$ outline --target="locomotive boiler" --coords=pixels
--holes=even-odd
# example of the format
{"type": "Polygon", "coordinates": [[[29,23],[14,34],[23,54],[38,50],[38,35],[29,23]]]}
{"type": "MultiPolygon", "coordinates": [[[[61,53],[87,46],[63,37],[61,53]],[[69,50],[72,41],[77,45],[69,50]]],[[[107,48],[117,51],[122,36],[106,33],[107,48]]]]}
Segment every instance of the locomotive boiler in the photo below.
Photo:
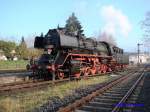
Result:
{"type": "Polygon", "coordinates": [[[86,38],[78,35],[68,35],[64,33],[63,29],[50,29],[46,35],[44,36],[39,36],[35,37],[34,47],[40,49],[44,49],[44,52],[38,60],[36,66],[33,71],[35,76],[54,79],[58,78],[60,79],[69,77],[72,78],[76,78],[85,77],[90,75],[94,75],[102,73],[110,72],[115,70],[122,69],[128,62],[124,60],[123,49],[121,49],[116,46],[110,44],[106,42],[94,41],[94,40],[90,38],[86,38]]]}

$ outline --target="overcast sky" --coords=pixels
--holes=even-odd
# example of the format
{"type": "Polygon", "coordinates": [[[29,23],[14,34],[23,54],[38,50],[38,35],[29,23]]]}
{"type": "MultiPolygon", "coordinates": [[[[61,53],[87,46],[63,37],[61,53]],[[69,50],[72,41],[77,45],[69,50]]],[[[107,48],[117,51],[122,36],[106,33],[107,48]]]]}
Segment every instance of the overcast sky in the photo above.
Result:
{"type": "MultiPolygon", "coordinates": [[[[47,33],[48,29],[56,28],[59,23],[59,26],[64,26],[67,18],[74,11],[76,16],[77,16],[83,27],[85,35],[89,37],[97,36],[101,32],[105,31],[114,36],[117,41],[118,46],[122,48],[126,51],[133,51],[133,52],[137,50],[137,43],[142,41],[142,31],[140,28],[140,21],[143,20],[145,15],[147,11],[150,11],[150,0],[52,0],[0,0],[0,39],[10,39],[18,42],[23,35],[30,43],[29,38],[36,35],[40,35],[40,32],[47,33]]],[[[145,51],[145,48],[141,49],[145,51]]]]}

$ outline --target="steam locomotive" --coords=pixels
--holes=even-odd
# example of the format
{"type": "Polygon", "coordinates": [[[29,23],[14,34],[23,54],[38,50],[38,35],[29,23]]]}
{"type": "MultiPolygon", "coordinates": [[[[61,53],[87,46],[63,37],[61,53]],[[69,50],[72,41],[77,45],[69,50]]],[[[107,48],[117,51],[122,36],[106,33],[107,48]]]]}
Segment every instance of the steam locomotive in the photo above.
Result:
{"type": "Polygon", "coordinates": [[[78,35],[73,35],[65,34],[64,29],[50,29],[46,35],[44,37],[43,35],[35,37],[34,47],[40,49],[44,49],[44,52],[40,57],[37,62],[34,66],[33,73],[36,76],[40,78],[50,78],[54,80],[58,78],[59,79],[68,78],[66,77],[75,78],[86,77],[86,76],[99,74],[103,73],[110,72],[124,68],[124,66],[128,64],[128,60],[125,56],[123,52],[123,50],[116,46],[110,44],[106,42],[96,41],[90,38],[86,38],[82,36],[78,35]]]}

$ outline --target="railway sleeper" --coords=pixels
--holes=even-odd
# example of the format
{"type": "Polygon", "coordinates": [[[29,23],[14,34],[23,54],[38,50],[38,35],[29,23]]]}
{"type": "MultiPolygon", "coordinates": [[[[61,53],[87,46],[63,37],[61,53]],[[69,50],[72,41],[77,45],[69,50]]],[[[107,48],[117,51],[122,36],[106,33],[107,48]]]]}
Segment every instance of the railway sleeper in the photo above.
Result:
{"type": "Polygon", "coordinates": [[[107,92],[103,93],[103,95],[121,95],[126,93],[126,91],[116,91],[110,92],[112,91],[105,91],[107,92]]]}
{"type": "Polygon", "coordinates": [[[115,103],[107,102],[108,103],[102,102],[97,102],[93,101],[87,104],[87,106],[102,107],[113,108],[115,105],[115,103]]]}
{"type": "Polygon", "coordinates": [[[108,96],[108,95],[113,97],[114,96],[124,96],[125,92],[117,93],[111,93],[105,92],[107,93],[103,93],[103,95],[108,96]]]}
{"type": "Polygon", "coordinates": [[[129,85],[130,87],[129,83],[128,85],[125,86],[127,87],[123,86],[123,84],[120,85],[113,88],[114,89],[124,89],[122,88],[127,89],[129,89],[129,85]]]}
{"type": "Polygon", "coordinates": [[[109,112],[113,109],[112,108],[104,107],[98,107],[88,106],[84,106],[79,110],[83,110],[87,112],[109,112]]]}
{"type": "Polygon", "coordinates": [[[127,92],[128,91],[127,87],[125,90],[125,88],[121,90],[120,88],[113,88],[107,91],[108,92],[127,92]]]}
{"type": "Polygon", "coordinates": [[[98,102],[111,103],[117,103],[117,101],[115,100],[102,98],[100,99],[101,98],[96,98],[94,99],[93,100],[93,101],[98,102]]]}
{"type": "Polygon", "coordinates": [[[125,94],[127,92],[125,91],[113,91],[109,90],[111,91],[107,91],[107,94],[125,94]]]}
{"type": "Polygon", "coordinates": [[[116,87],[113,88],[123,89],[121,88],[128,89],[133,85],[133,83],[129,83],[127,85],[126,83],[126,87],[124,84],[117,85],[116,87]]]}
{"type": "Polygon", "coordinates": [[[122,88],[124,89],[120,88],[114,88],[109,91],[116,92],[120,92],[121,91],[126,92],[130,89],[128,88],[122,88]]]}
{"type": "Polygon", "coordinates": [[[109,112],[113,109],[112,108],[104,107],[98,107],[88,106],[84,106],[82,107],[78,110],[74,111],[76,112],[80,112],[80,110],[87,112],[109,112]]]}
{"type": "Polygon", "coordinates": [[[132,100],[132,98],[136,98],[140,95],[138,94],[133,94],[131,98],[132,100]]]}
{"type": "Polygon", "coordinates": [[[77,112],[87,112],[89,111],[79,110],[74,111],[77,112]]]}
{"type": "Polygon", "coordinates": [[[137,100],[137,98],[135,98],[131,100],[126,102],[126,104],[135,104],[137,100]]]}
{"type": "Polygon", "coordinates": [[[112,96],[114,97],[110,96],[100,96],[96,97],[100,99],[102,98],[106,98],[104,99],[108,98],[107,99],[115,100],[119,101],[122,97],[120,96],[112,96]]]}

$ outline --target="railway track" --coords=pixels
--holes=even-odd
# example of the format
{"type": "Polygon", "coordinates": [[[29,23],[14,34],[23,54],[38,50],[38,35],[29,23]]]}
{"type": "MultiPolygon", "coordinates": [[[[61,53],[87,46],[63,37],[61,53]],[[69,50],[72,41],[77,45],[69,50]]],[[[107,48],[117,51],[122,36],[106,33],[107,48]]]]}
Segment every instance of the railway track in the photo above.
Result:
{"type": "Polygon", "coordinates": [[[67,78],[62,80],[48,81],[29,81],[21,82],[6,84],[0,85],[0,94],[3,94],[10,93],[14,92],[18,90],[25,90],[35,88],[39,88],[44,86],[48,86],[61,83],[64,82],[70,81],[69,80],[69,78],[67,78]]]}
{"type": "Polygon", "coordinates": [[[136,72],[136,73],[124,76],[116,80],[111,82],[105,86],[80,99],[65,107],[61,107],[58,111],[59,112],[120,112],[118,111],[130,112],[134,106],[142,106],[142,104],[136,104],[136,100],[140,91],[141,87],[142,80],[144,75],[144,71],[139,71],[141,72],[136,72]]]}
{"type": "MultiPolygon", "coordinates": [[[[10,94],[14,92],[22,91],[27,90],[31,90],[33,88],[40,88],[46,86],[44,87],[48,86],[61,83],[64,82],[70,81],[68,77],[67,79],[66,79],[51,81],[36,80],[36,81],[34,80],[24,81],[12,83],[0,84],[0,94],[10,94]]],[[[130,70],[127,72],[132,72],[136,70],[130,70]]],[[[88,77],[88,79],[93,78],[92,76],[90,77],[88,77]]],[[[115,74],[120,74],[121,76],[121,73],[117,73],[115,74]]],[[[95,77],[98,77],[99,75],[96,76],[95,74],[95,77]]]]}
{"type": "MultiPolygon", "coordinates": [[[[70,81],[70,79],[68,78],[64,78],[66,79],[54,80],[56,81],[48,80],[50,81],[38,80],[32,80],[26,81],[16,82],[12,83],[0,84],[0,94],[4,94],[14,92],[17,90],[22,90],[26,89],[24,90],[35,88],[39,88],[45,86],[55,85],[61,83],[70,81]]],[[[90,76],[92,77],[88,77],[85,79],[89,79],[94,77],[94,76],[90,76]]],[[[95,76],[96,77],[99,77],[99,75],[95,76]]]]}
{"type": "MultiPolygon", "coordinates": [[[[27,89],[25,90],[33,88],[39,88],[44,86],[48,86],[61,83],[63,82],[67,82],[71,80],[69,78],[65,78],[65,79],[56,80],[54,81],[50,80],[48,81],[40,80],[36,80],[22,81],[12,83],[0,84],[0,94],[9,93],[13,92],[17,90],[22,90],[27,89]]],[[[86,81],[88,79],[90,79],[94,77],[98,77],[101,75],[96,75],[94,76],[86,77],[86,81]]],[[[83,76],[82,78],[84,78],[83,76]]]]}
{"type": "Polygon", "coordinates": [[[16,71],[17,72],[11,71],[13,72],[8,72],[0,73],[0,77],[4,77],[15,76],[31,76],[32,72],[30,71],[18,71],[20,72],[16,71]]]}
{"type": "MultiPolygon", "coordinates": [[[[2,94],[11,93],[19,90],[22,90],[20,91],[34,88],[38,88],[51,85],[58,84],[64,82],[70,81],[70,79],[68,78],[59,80],[51,81],[53,80],[48,81],[40,80],[34,80],[22,81],[11,83],[0,84],[0,94],[2,94]]],[[[101,75],[96,75],[87,77],[85,78],[88,79],[95,77],[99,77],[101,75]]],[[[122,75],[122,73],[117,73],[117,72],[114,74],[122,75]]],[[[135,71],[133,70],[129,71],[131,72],[135,71]]],[[[84,78],[86,77],[81,77],[84,78]]],[[[104,75],[103,73],[102,75],[104,75]]]]}

